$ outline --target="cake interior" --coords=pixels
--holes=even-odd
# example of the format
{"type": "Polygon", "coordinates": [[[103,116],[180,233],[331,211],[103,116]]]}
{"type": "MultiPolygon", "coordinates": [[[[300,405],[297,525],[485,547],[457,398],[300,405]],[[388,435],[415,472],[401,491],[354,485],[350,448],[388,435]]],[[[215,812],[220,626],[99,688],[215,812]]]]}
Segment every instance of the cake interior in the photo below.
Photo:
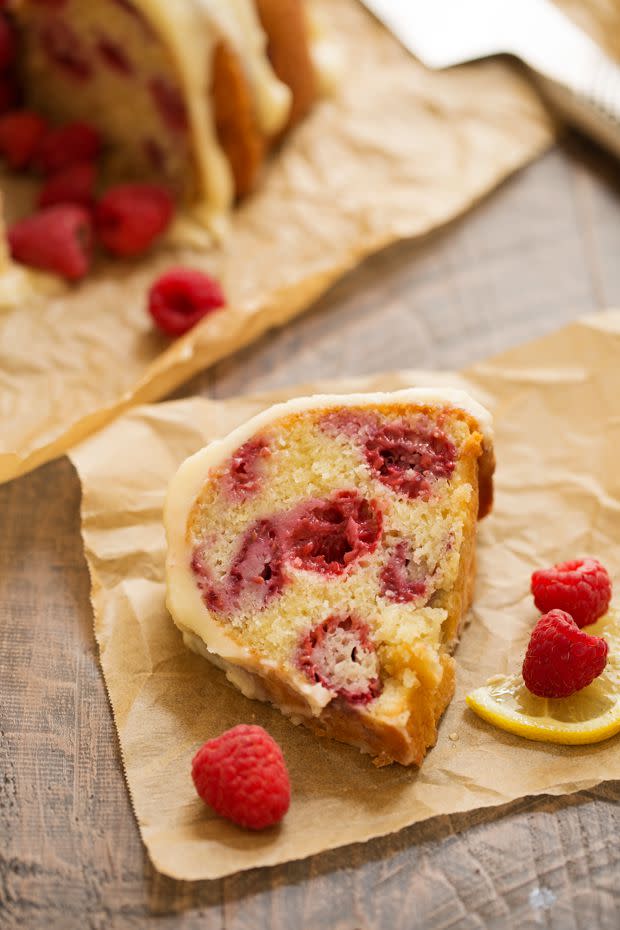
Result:
{"type": "MultiPolygon", "coordinates": [[[[462,410],[398,404],[391,406],[307,410],[272,422],[211,471],[190,513],[185,535],[192,573],[209,617],[293,687],[320,684],[336,707],[406,729],[412,706],[422,700],[435,714],[434,696],[441,692],[444,707],[451,694],[445,675],[454,676],[448,655],[470,596],[476,519],[478,512],[478,462],[484,440],[474,420],[462,410]]],[[[200,634],[200,624],[188,632],[200,634]]]]}
{"type": "Polygon", "coordinates": [[[136,6],[122,0],[64,0],[62,6],[28,3],[19,10],[23,45],[23,67],[31,105],[51,119],[63,122],[68,119],[83,120],[96,127],[108,144],[107,153],[109,174],[127,178],[163,180],[179,195],[191,196],[191,149],[187,110],[173,60],[168,50],[136,6]]]}

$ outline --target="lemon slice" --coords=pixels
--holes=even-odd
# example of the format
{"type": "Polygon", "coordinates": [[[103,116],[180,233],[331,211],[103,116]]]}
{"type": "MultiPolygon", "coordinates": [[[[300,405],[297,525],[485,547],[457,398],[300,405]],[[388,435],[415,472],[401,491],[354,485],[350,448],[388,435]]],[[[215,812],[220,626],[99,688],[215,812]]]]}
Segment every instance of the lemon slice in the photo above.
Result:
{"type": "Polygon", "coordinates": [[[603,673],[588,686],[570,697],[551,699],[537,697],[528,691],[520,674],[507,676],[498,675],[489,680],[486,686],[478,688],[466,697],[467,705],[483,719],[506,731],[533,740],[567,744],[588,744],[605,740],[620,731],[620,614],[613,609],[596,623],[586,628],[587,633],[604,637],[609,645],[607,664],[603,673]]]}

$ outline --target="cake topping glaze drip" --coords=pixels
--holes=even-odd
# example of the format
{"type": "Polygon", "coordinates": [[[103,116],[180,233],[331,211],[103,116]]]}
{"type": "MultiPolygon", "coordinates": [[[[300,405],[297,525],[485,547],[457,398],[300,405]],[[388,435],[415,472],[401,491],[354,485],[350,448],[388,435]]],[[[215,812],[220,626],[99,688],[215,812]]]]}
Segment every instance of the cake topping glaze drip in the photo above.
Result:
{"type": "Polygon", "coordinates": [[[209,90],[211,80],[213,55],[219,41],[224,39],[239,53],[252,88],[259,123],[266,134],[274,133],[284,125],[290,105],[290,91],[274,74],[266,54],[266,38],[258,20],[253,0],[174,0],[134,0],[136,8],[169,44],[184,86],[195,157],[201,180],[203,200],[206,205],[204,218],[217,228],[219,216],[226,213],[233,200],[234,188],[231,169],[218,141],[209,90]]]}

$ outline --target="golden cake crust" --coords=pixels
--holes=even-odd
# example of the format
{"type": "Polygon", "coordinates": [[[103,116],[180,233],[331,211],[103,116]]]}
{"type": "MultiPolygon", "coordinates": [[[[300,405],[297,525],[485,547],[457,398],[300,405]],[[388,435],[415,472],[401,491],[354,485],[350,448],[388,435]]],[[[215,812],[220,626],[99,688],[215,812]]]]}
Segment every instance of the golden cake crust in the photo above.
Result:
{"type": "Polygon", "coordinates": [[[292,93],[292,102],[287,123],[283,132],[295,125],[309,113],[317,99],[317,77],[310,50],[310,40],[303,5],[299,0],[255,0],[258,14],[268,40],[267,52],[277,77],[289,87],[292,93]]]}
{"type": "Polygon", "coordinates": [[[228,43],[220,42],[214,52],[212,90],[215,124],[218,138],[231,166],[235,184],[236,196],[241,197],[249,193],[253,188],[264,159],[268,140],[261,132],[256,120],[250,90],[243,74],[242,63],[228,43]]]}
{"type": "MultiPolygon", "coordinates": [[[[250,193],[255,186],[266,154],[273,143],[274,139],[261,133],[255,116],[250,89],[244,77],[242,63],[228,43],[221,42],[214,53],[212,92],[217,135],[232,167],[237,197],[242,197],[250,193]]],[[[311,57],[309,37],[301,0],[255,0],[260,21],[267,38],[267,53],[277,77],[291,90],[292,98],[287,123],[278,135],[278,139],[310,112],[317,96],[316,77],[311,57]]]]}

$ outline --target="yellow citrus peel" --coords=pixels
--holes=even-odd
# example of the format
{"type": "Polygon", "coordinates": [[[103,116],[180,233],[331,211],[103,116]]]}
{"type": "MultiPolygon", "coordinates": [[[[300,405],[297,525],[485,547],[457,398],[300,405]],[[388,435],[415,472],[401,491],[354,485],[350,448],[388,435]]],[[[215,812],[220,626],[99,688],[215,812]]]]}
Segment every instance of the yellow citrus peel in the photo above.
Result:
{"type": "Polygon", "coordinates": [[[485,685],[466,696],[467,705],[480,717],[505,731],[533,740],[567,744],[588,744],[602,741],[620,732],[620,614],[613,609],[596,623],[584,628],[589,634],[601,636],[607,640],[609,648],[606,668],[601,675],[585,688],[570,697],[551,699],[537,697],[528,691],[520,674],[495,676],[485,685]]]}

